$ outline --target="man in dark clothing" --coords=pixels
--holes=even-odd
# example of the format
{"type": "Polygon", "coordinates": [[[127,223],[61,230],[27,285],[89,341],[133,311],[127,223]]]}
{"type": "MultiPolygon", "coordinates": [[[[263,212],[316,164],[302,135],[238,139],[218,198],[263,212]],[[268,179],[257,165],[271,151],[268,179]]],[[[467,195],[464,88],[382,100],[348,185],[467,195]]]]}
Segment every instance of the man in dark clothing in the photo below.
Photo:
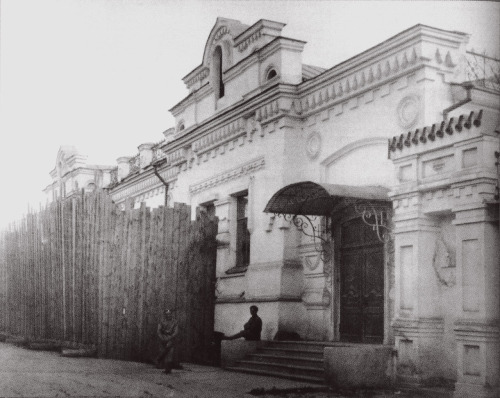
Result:
{"type": "Polygon", "coordinates": [[[231,336],[225,336],[221,339],[226,340],[232,340],[237,339],[243,337],[247,340],[251,340],[256,341],[260,340],[260,338],[262,327],[262,322],[261,318],[257,315],[258,307],[253,304],[250,309],[251,316],[249,320],[244,326],[244,330],[243,330],[236,334],[231,336]]]}
{"type": "Polygon", "coordinates": [[[178,324],[173,315],[171,310],[168,309],[164,311],[163,316],[158,325],[157,332],[160,342],[160,352],[155,362],[159,368],[164,367],[164,372],[169,374],[174,364],[174,353],[176,346],[176,338],[178,334],[178,324]]]}

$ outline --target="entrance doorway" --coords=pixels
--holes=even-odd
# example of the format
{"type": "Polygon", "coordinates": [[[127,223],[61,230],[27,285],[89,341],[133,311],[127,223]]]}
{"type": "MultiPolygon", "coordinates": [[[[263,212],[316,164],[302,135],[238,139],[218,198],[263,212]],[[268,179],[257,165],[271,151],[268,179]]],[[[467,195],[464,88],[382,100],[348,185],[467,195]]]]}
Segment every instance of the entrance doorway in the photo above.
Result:
{"type": "Polygon", "coordinates": [[[341,227],[340,270],[340,340],[348,342],[375,343],[382,344],[384,335],[384,246],[371,226],[366,225],[360,217],[346,222],[341,227]]]}

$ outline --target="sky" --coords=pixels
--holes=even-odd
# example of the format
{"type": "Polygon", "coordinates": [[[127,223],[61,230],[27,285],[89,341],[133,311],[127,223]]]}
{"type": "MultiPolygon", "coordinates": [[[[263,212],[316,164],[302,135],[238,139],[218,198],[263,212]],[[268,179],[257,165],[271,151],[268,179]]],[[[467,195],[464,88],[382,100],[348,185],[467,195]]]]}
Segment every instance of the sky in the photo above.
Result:
{"type": "Polygon", "coordinates": [[[73,145],[91,161],[100,164],[115,165],[118,157],[136,155],[139,144],[160,141],[163,137],[162,132],[173,125],[173,119],[168,110],[188,94],[181,78],[200,64],[207,38],[218,16],[236,19],[250,26],[261,18],[287,23],[282,35],[307,42],[303,55],[303,63],[329,68],[418,23],[471,34],[468,49],[500,57],[500,2],[446,1],[289,1],[99,0],[0,0],[0,179],[2,188],[0,196],[0,230],[9,222],[19,219],[30,207],[37,208],[43,199],[42,190],[51,182],[49,172],[54,168],[57,152],[61,145],[73,145]]]}

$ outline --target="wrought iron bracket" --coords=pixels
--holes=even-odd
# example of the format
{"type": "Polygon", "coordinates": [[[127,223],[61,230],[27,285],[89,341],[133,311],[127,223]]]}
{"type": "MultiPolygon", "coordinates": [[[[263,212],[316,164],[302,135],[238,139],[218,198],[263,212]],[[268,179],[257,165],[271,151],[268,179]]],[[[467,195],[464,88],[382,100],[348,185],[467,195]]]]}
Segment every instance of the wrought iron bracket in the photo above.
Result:
{"type": "Polygon", "coordinates": [[[319,253],[321,259],[325,264],[332,258],[331,245],[328,237],[331,236],[331,217],[325,217],[325,222],[320,221],[317,216],[298,215],[275,213],[275,216],[279,217],[283,217],[285,221],[291,222],[301,233],[308,237],[312,238],[315,246],[315,250],[319,253]]]}

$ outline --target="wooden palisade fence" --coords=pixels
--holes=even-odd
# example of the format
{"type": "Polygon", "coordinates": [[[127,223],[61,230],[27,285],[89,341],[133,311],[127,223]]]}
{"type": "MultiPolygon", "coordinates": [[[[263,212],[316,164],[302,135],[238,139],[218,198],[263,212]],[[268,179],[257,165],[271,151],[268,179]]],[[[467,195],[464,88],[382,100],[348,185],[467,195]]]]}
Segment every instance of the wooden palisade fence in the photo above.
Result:
{"type": "Polygon", "coordinates": [[[175,308],[180,327],[179,356],[184,361],[205,362],[208,358],[213,329],[216,244],[215,239],[217,227],[216,221],[201,213],[192,222],[190,206],[175,203],[174,208],[149,209],[143,205],[138,209],[120,210],[103,191],[49,204],[45,209],[29,214],[20,222],[0,234],[0,332],[33,340],[53,340],[96,347],[100,357],[148,361],[157,349],[156,327],[163,308],[175,308]]]}

